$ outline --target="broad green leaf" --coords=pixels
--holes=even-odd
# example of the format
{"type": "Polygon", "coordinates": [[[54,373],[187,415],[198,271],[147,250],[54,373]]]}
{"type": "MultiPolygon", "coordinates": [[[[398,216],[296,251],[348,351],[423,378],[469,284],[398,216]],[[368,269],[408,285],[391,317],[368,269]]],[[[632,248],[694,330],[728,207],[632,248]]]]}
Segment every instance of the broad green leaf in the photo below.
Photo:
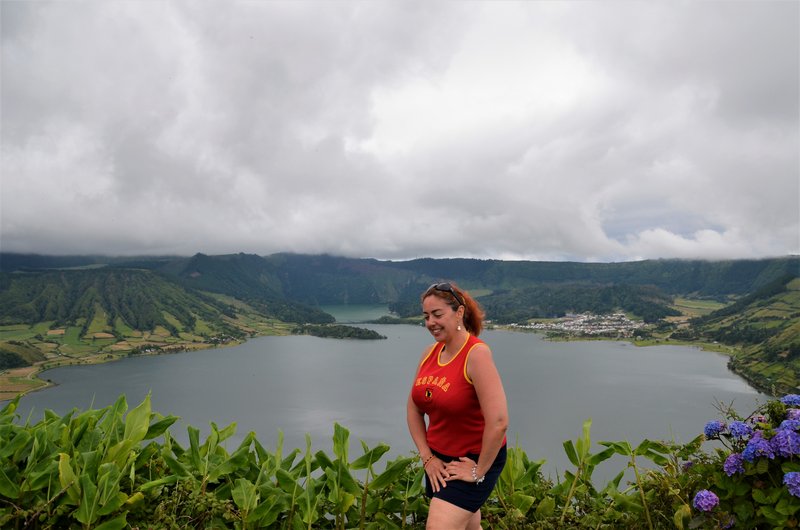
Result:
{"type": "Polygon", "coordinates": [[[192,426],[188,426],[187,429],[190,445],[189,451],[190,461],[194,472],[202,476],[206,475],[206,470],[201,460],[200,453],[199,434],[199,430],[192,426]]]}
{"type": "Polygon", "coordinates": [[[585,421],[583,425],[582,434],[578,441],[578,453],[580,457],[581,461],[585,460],[589,452],[591,445],[591,438],[590,433],[592,422],[591,418],[585,421]]]}
{"type": "Polygon", "coordinates": [[[782,492],[782,488],[772,488],[767,490],[761,489],[752,489],[752,496],[755,501],[760,504],[770,505],[774,505],[778,500],[782,492]]]}
{"type": "Polygon", "coordinates": [[[86,525],[92,526],[97,519],[98,515],[97,488],[88,475],[84,474],[79,479],[81,491],[81,498],[80,503],[75,513],[75,518],[80,522],[86,525]]]}
{"type": "Polygon", "coordinates": [[[208,479],[210,482],[214,482],[222,476],[231,474],[237,470],[249,467],[249,463],[248,459],[249,453],[249,447],[241,447],[229,457],[209,471],[208,475],[208,479]]]}
{"type": "Polygon", "coordinates": [[[98,515],[108,515],[117,509],[127,498],[127,496],[119,497],[120,490],[119,485],[121,474],[120,470],[114,463],[107,463],[100,466],[97,484],[97,493],[99,509],[98,510],[98,515]]]}
{"type": "Polygon", "coordinates": [[[595,454],[589,456],[586,462],[592,466],[595,466],[604,461],[612,457],[616,452],[613,448],[609,447],[595,454]]]}
{"type": "Polygon", "coordinates": [[[630,457],[633,451],[630,445],[627,441],[602,441],[597,443],[601,445],[614,448],[615,452],[620,455],[630,457]]]}
{"type": "Polygon", "coordinates": [[[334,463],[330,459],[327,454],[323,453],[325,452],[321,450],[315,453],[315,458],[320,467],[324,470],[330,468],[334,468],[334,463]]]}
{"type": "Polygon", "coordinates": [[[390,450],[389,446],[383,443],[379,443],[379,444],[365,453],[350,464],[350,467],[355,470],[366,469],[377,461],[386,453],[390,450]]]}
{"type": "Polygon", "coordinates": [[[12,499],[17,499],[19,496],[19,489],[18,485],[11,480],[6,473],[1,467],[0,470],[0,494],[7,498],[12,499]]]}
{"type": "Polygon", "coordinates": [[[174,484],[178,482],[178,475],[170,475],[165,477],[144,483],[139,488],[140,491],[145,492],[158,487],[170,484],[174,484]]]}
{"type": "Polygon", "coordinates": [[[149,425],[146,433],[143,439],[148,440],[156,438],[160,436],[180,418],[178,417],[169,415],[149,425]]]}
{"type": "Polygon", "coordinates": [[[175,458],[164,449],[161,454],[161,455],[167,465],[173,473],[180,477],[187,478],[193,476],[187,467],[175,458]]]}
{"type": "Polygon", "coordinates": [[[271,496],[261,503],[248,515],[247,520],[248,523],[256,524],[260,528],[266,528],[271,526],[279,517],[286,507],[284,502],[277,496],[271,496]]]}
{"type": "Polygon", "coordinates": [[[259,499],[259,495],[254,485],[248,479],[240,478],[235,481],[235,485],[230,492],[233,500],[236,505],[245,515],[255,509],[258,504],[259,499]]]}
{"type": "Polygon", "coordinates": [[[511,501],[514,507],[518,510],[524,515],[528,512],[536,500],[535,497],[527,495],[517,492],[515,492],[511,497],[511,501]]]}
{"type": "Polygon", "coordinates": [[[555,500],[551,497],[547,496],[540,501],[536,508],[535,513],[538,518],[545,518],[549,517],[553,515],[555,511],[555,500]]]}
{"type": "Polygon", "coordinates": [[[338,423],[334,422],[333,449],[334,455],[339,458],[343,462],[349,462],[348,451],[349,453],[349,438],[350,432],[338,423]]]}
{"type": "Polygon", "coordinates": [[[276,478],[278,486],[284,491],[292,496],[296,492],[302,490],[302,489],[298,484],[295,477],[287,471],[283,469],[278,469],[276,473],[276,478]]]}
{"type": "MultiPolygon", "coordinates": [[[[782,497],[775,506],[775,510],[779,513],[783,515],[790,516],[794,515],[800,508],[800,504],[786,497],[782,497]]],[[[792,497],[793,500],[797,498],[792,497]]]]}
{"type": "Polygon", "coordinates": [[[218,438],[217,443],[221,442],[233,436],[236,432],[237,426],[237,422],[233,422],[222,429],[218,431],[218,438]]]}
{"type": "Polygon", "coordinates": [[[570,440],[565,440],[563,444],[564,449],[571,463],[577,467],[581,466],[580,465],[580,461],[573,442],[570,440]]]}
{"type": "Polygon", "coordinates": [[[382,489],[388,486],[394,482],[407,470],[414,460],[413,458],[402,458],[388,465],[386,470],[375,478],[370,484],[370,489],[374,491],[382,489]]]}
{"type": "Polygon", "coordinates": [[[120,515],[93,528],[93,530],[121,530],[127,526],[127,522],[126,520],[127,512],[120,515]]]}
{"type": "Polygon", "coordinates": [[[32,437],[28,431],[24,430],[20,430],[16,434],[11,440],[11,441],[5,444],[0,449],[0,458],[8,458],[25,448],[31,443],[32,437]]]}
{"type": "Polygon", "coordinates": [[[64,453],[59,453],[59,480],[62,488],[66,489],[66,492],[68,497],[72,503],[77,505],[80,501],[80,486],[76,475],[70,464],[70,456],[64,453]]]}
{"type": "Polygon", "coordinates": [[[675,527],[679,530],[684,530],[688,524],[691,517],[691,507],[687,504],[682,504],[676,511],[673,516],[673,520],[675,527]]]}
{"type": "Polygon", "coordinates": [[[113,405],[102,410],[103,418],[100,424],[101,430],[107,433],[111,432],[113,427],[119,422],[127,410],[127,402],[124,394],[122,394],[113,405]]]}
{"type": "Polygon", "coordinates": [[[142,441],[147,433],[149,426],[151,411],[151,403],[150,394],[147,394],[142,403],[128,413],[125,420],[124,440],[129,440],[132,445],[137,444],[142,441]]]}

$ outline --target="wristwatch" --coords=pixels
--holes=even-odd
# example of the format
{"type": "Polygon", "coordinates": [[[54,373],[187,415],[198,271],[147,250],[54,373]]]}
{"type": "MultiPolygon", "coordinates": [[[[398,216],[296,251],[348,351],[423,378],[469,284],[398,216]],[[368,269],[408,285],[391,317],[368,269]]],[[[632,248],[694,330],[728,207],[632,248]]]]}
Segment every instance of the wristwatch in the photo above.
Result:
{"type": "Polygon", "coordinates": [[[472,477],[476,485],[478,485],[484,481],[485,479],[485,475],[478,477],[477,474],[477,465],[473,466],[473,467],[471,471],[472,477]]]}

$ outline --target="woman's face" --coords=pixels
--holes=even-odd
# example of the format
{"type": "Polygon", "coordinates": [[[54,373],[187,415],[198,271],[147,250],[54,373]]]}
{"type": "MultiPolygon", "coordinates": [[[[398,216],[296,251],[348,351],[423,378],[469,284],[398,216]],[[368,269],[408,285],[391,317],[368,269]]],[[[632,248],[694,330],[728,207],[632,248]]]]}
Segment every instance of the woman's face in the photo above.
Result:
{"type": "Polygon", "coordinates": [[[430,295],[423,299],[422,308],[426,327],[437,342],[445,341],[449,337],[455,333],[460,321],[460,313],[463,312],[463,306],[459,308],[458,312],[453,310],[451,306],[443,299],[434,295],[430,295]]]}

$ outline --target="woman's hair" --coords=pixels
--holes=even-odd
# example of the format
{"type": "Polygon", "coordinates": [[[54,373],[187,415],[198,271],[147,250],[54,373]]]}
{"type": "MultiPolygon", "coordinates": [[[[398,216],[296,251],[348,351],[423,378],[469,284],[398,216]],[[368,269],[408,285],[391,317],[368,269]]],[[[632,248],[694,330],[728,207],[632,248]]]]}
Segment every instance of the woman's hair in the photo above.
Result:
{"type": "Polygon", "coordinates": [[[421,301],[430,296],[435,296],[443,300],[456,312],[459,306],[463,305],[465,309],[463,320],[466,330],[474,336],[478,336],[483,328],[484,313],[478,302],[465,291],[461,289],[453,282],[444,282],[431,285],[421,296],[421,301]]]}

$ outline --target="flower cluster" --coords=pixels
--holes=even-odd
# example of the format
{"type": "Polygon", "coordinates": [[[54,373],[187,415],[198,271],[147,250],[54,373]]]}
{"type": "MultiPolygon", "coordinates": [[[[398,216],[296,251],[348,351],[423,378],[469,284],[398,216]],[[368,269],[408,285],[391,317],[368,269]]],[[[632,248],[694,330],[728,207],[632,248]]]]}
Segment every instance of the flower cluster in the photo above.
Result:
{"type": "Polygon", "coordinates": [[[784,475],[783,484],[787,486],[788,491],[795,497],[800,497],[800,472],[789,472],[784,475]]]}
{"type": "Polygon", "coordinates": [[[800,407],[800,395],[796,394],[788,394],[779,400],[785,405],[795,407],[800,407]]]}
{"type": "MultiPolygon", "coordinates": [[[[744,475],[749,470],[748,465],[754,464],[761,459],[795,459],[800,456],[800,394],[789,394],[779,400],[787,407],[785,419],[753,415],[746,421],[735,420],[727,424],[719,420],[709,421],[704,428],[704,433],[707,439],[717,439],[732,450],[723,463],[723,470],[727,476],[744,475]],[[780,421],[778,428],[774,426],[780,421]]],[[[719,504],[719,499],[715,493],[704,488],[695,495],[693,504],[696,509],[702,512],[712,512],[719,504]]],[[[791,471],[783,474],[783,483],[791,495],[800,498],[800,471],[791,471]]],[[[720,526],[724,528],[735,525],[735,519],[731,516],[728,520],[718,519],[720,526]]],[[[717,517],[725,517],[729,515],[721,512],[717,517]]]]}
{"type": "Polygon", "coordinates": [[[693,502],[694,507],[700,511],[709,512],[713,510],[719,503],[719,499],[717,495],[710,491],[705,489],[699,491],[695,496],[693,502]]]}
{"type": "Polygon", "coordinates": [[[744,463],[744,459],[741,453],[731,453],[727,458],[723,466],[723,470],[729,477],[735,474],[745,472],[744,463]]]}
{"type": "Polygon", "coordinates": [[[729,428],[730,433],[733,438],[739,440],[745,440],[750,438],[753,434],[753,430],[751,426],[744,422],[740,421],[734,421],[730,423],[729,428]]]}
{"type": "Polygon", "coordinates": [[[717,420],[712,420],[707,423],[704,428],[704,433],[707,439],[711,439],[718,438],[726,429],[726,425],[724,422],[717,420]]]}

